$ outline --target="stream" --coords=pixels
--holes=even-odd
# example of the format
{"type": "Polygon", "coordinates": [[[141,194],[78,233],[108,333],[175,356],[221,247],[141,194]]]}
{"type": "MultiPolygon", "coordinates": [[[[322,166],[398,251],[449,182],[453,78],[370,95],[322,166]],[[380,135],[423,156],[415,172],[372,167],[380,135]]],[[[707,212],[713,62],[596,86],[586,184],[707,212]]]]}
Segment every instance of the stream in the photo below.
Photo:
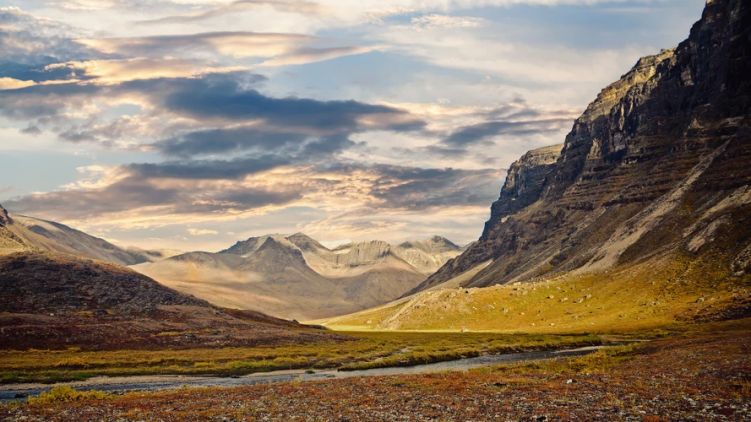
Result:
{"type": "Polygon", "coordinates": [[[0,385],[0,402],[23,400],[29,396],[34,396],[58,386],[68,385],[78,390],[95,390],[113,393],[122,393],[132,391],[154,391],[187,387],[231,387],[295,381],[313,381],[357,377],[420,374],[448,371],[462,371],[494,364],[531,361],[564,357],[582,356],[594,352],[604,346],[592,346],[580,348],[549,351],[535,351],[481,356],[434,363],[403,367],[390,367],[348,371],[339,371],[335,369],[315,371],[297,370],[283,370],[250,374],[242,376],[201,376],[179,375],[157,375],[110,377],[103,376],[91,378],[83,381],[65,382],[50,384],[33,383],[0,385]]]}

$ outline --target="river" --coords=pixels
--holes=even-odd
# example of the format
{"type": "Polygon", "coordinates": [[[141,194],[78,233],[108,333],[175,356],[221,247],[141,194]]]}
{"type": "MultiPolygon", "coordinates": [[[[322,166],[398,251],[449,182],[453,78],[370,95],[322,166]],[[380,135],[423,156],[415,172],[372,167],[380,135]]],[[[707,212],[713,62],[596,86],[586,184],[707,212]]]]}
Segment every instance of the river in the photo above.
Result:
{"type": "Polygon", "coordinates": [[[462,371],[495,364],[531,361],[564,357],[580,356],[594,352],[604,346],[592,346],[573,349],[567,349],[552,351],[539,351],[489,355],[434,363],[403,367],[390,367],[348,371],[339,371],[335,369],[315,371],[297,370],[284,370],[229,377],[222,376],[148,375],[147,376],[95,377],[82,381],[66,382],[51,384],[28,383],[24,384],[10,384],[0,385],[0,402],[22,400],[29,396],[34,396],[58,386],[67,385],[79,390],[95,390],[113,393],[122,393],[132,391],[154,391],[190,387],[231,387],[270,383],[297,381],[301,382],[356,377],[420,374],[448,371],[462,371]]]}

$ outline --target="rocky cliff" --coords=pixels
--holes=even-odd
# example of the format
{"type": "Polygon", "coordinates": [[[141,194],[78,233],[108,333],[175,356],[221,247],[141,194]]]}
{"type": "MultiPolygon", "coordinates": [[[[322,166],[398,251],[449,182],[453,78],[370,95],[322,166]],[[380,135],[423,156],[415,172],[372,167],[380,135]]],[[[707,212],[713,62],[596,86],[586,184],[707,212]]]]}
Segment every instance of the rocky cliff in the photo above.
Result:
{"type": "Polygon", "coordinates": [[[415,292],[437,285],[486,264],[462,285],[479,286],[525,280],[570,271],[597,271],[669,254],[696,258],[710,253],[740,269],[751,237],[751,110],[751,6],[743,0],[709,0],[700,21],[693,26],[688,39],[675,48],[642,59],[618,81],[605,88],[575,122],[554,164],[550,155],[538,161],[534,150],[512,166],[498,201],[492,207],[491,216],[479,241],[420,285],[415,292]]]}

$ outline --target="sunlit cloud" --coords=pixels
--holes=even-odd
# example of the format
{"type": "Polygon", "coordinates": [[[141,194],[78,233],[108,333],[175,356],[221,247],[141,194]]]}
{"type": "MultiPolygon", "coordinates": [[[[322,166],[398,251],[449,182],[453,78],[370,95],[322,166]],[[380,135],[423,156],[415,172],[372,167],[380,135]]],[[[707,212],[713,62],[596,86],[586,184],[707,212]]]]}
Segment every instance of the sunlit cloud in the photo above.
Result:
{"type": "Polygon", "coordinates": [[[211,66],[196,61],[170,58],[164,59],[133,58],[135,59],[73,61],[69,62],[52,64],[45,66],[45,70],[52,71],[59,69],[65,69],[78,77],[95,79],[99,83],[109,84],[130,81],[140,79],[171,78],[188,77],[212,73],[235,72],[246,70],[239,66],[211,66]]]}
{"type": "Polygon", "coordinates": [[[34,81],[22,80],[6,77],[0,77],[0,90],[15,89],[22,88],[34,85],[35,83],[34,81]]]}

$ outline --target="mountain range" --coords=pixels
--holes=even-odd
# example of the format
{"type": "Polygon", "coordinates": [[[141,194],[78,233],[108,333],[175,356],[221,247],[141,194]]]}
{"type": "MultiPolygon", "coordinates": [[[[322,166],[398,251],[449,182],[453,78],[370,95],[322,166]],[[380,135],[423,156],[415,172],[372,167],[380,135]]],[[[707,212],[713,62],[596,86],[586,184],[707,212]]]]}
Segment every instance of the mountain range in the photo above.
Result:
{"type": "Polygon", "coordinates": [[[301,232],[290,236],[272,235],[249,238],[217,253],[203,252],[192,252],[157,261],[132,266],[138,271],[146,274],[175,289],[193,294],[219,305],[243,309],[254,309],[279,317],[305,320],[348,313],[385,303],[398,297],[416,286],[448,260],[458,255],[462,249],[448,240],[438,236],[422,241],[412,241],[394,245],[381,241],[356,242],[330,249],[301,232]]]}

